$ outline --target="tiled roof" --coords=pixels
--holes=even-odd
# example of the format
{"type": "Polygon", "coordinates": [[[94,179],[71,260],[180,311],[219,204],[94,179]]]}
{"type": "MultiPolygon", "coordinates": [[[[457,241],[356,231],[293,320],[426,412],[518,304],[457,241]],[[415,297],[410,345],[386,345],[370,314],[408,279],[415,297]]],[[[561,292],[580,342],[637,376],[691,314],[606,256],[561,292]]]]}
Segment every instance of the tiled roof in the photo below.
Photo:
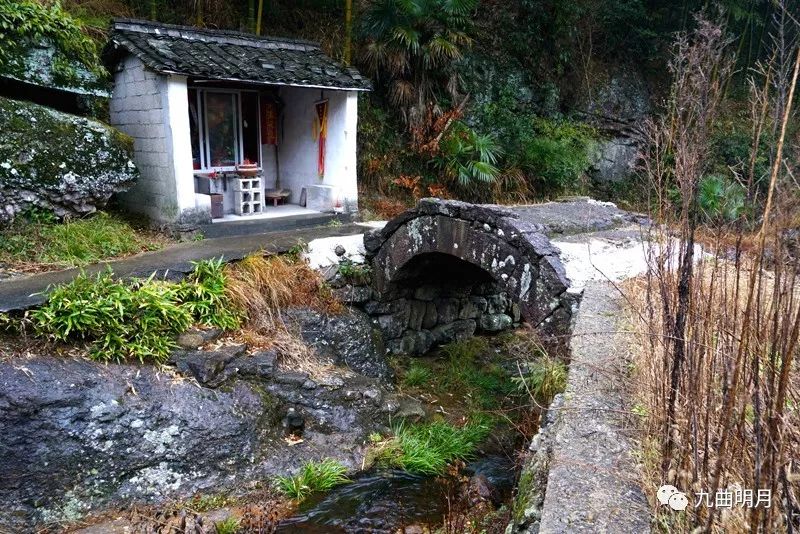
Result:
{"type": "Polygon", "coordinates": [[[369,90],[372,84],[355,69],[344,66],[323,53],[317,44],[307,41],[268,37],[260,37],[240,32],[204,29],[117,18],[113,23],[111,37],[104,54],[108,61],[113,63],[125,52],[135,55],[150,69],[167,74],[178,74],[201,79],[226,80],[268,84],[354,90],[369,90]]]}

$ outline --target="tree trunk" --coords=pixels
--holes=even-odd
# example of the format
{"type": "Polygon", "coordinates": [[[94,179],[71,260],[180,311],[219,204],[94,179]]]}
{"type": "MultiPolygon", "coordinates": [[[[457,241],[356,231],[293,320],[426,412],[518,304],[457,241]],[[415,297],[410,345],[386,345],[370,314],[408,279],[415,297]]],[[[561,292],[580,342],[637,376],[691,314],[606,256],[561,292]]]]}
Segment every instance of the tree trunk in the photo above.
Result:
{"type": "Polygon", "coordinates": [[[195,26],[202,27],[204,24],[204,0],[196,0],[195,26]]]}
{"type": "Polygon", "coordinates": [[[345,65],[350,65],[351,61],[352,37],[352,0],[345,0],[345,38],[343,56],[343,61],[345,65]]]}
{"type": "Polygon", "coordinates": [[[256,35],[261,35],[264,0],[258,0],[258,5],[256,18],[255,31],[256,35]]]}
{"type": "Polygon", "coordinates": [[[154,21],[158,21],[157,15],[158,11],[157,6],[157,0],[150,0],[150,19],[154,21]]]}

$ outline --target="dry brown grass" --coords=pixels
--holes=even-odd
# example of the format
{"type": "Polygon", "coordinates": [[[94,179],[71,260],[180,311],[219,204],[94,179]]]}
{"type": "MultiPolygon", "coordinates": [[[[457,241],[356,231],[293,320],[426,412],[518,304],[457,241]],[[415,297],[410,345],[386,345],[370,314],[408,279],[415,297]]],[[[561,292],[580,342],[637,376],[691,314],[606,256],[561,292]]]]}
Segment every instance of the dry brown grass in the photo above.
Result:
{"type": "Polygon", "coordinates": [[[668,430],[665,407],[669,395],[672,339],[664,322],[664,287],[669,301],[677,291],[677,273],[661,274],[658,280],[647,276],[625,283],[625,292],[633,307],[632,322],[638,337],[633,384],[637,415],[641,415],[641,453],[646,488],[656,488],[667,482],[689,493],[690,505],[686,514],[674,514],[658,506],[652,490],[648,493],[657,516],[656,524],[666,531],[687,530],[707,522],[709,509],[693,507],[700,492],[711,492],[717,467],[721,468],[719,489],[770,489],[773,495],[772,508],[755,511],[737,506],[717,514],[712,523],[712,531],[744,532],[755,522],[770,532],[786,531],[785,508],[780,499],[793,498],[799,488],[783,474],[792,470],[792,459],[800,455],[800,412],[797,408],[800,374],[794,366],[789,373],[788,395],[782,406],[778,406],[780,377],[784,359],[782,350],[791,350],[792,328],[797,320],[800,295],[796,272],[758,269],[751,257],[737,264],[720,258],[698,261],[690,289],[691,299],[686,330],[687,358],[680,377],[674,421],[668,430]],[[670,435],[674,447],[666,465],[662,465],[666,431],[670,435]],[[748,296],[752,281],[755,292],[748,313],[748,296]],[[724,449],[719,446],[724,435],[728,445],[724,449]],[[731,408],[726,407],[726,399],[732,395],[731,408]],[[750,322],[742,320],[750,312],[750,322]]]}
{"type": "Polygon", "coordinates": [[[261,254],[253,254],[236,263],[229,264],[226,268],[226,293],[231,303],[247,317],[249,326],[256,329],[271,328],[280,320],[281,310],[290,307],[308,307],[327,314],[333,314],[342,312],[342,305],[333,296],[321,276],[304,262],[287,256],[272,256],[266,257],[261,254]]]}
{"type": "Polygon", "coordinates": [[[226,293],[231,302],[247,319],[245,327],[234,335],[238,341],[247,343],[250,347],[264,350],[273,349],[279,354],[282,366],[316,375],[325,371],[332,363],[318,357],[313,349],[306,345],[291,325],[285,324],[280,312],[291,307],[308,307],[325,314],[337,314],[342,312],[343,306],[333,295],[320,274],[303,261],[289,256],[265,256],[261,254],[253,254],[236,263],[229,264],[226,268],[226,293]]]}

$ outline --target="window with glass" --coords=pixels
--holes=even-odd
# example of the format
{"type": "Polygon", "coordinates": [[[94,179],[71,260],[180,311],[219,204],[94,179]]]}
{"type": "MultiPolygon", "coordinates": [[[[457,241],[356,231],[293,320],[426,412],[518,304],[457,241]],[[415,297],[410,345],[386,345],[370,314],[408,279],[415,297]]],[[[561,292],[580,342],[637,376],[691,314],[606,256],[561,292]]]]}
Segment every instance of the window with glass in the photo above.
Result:
{"type": "Polygon", "coordinates": [[[229,91],[193,88],[188,91],[190,128],[192,148],[193,168],[197,170],[233,170],[235,166],[246,161],[250,163],[260,163],[260,146],[258,122],[259,94],[252,91],[229,91]]]}

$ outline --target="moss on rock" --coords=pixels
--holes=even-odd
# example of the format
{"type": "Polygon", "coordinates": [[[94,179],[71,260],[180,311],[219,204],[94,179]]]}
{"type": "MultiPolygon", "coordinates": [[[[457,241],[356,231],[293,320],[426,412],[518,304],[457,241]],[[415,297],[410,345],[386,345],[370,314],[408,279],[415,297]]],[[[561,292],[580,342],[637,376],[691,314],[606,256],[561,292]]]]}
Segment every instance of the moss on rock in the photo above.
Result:
{"type": "Polygon", "coordinates": [[[3,207],[0,211],[0,225],[10,223],[17,214],[31,208],[46,209],[61,217],[91,213],[106,204],[111,195],[128,189],[138,177],[138,172],[131,159],[132,140],[120,132],[100,122],[60,112],[32,103],[0,98],[0,129],[3,133],[0,143],[0,197],[3,207]]]}

